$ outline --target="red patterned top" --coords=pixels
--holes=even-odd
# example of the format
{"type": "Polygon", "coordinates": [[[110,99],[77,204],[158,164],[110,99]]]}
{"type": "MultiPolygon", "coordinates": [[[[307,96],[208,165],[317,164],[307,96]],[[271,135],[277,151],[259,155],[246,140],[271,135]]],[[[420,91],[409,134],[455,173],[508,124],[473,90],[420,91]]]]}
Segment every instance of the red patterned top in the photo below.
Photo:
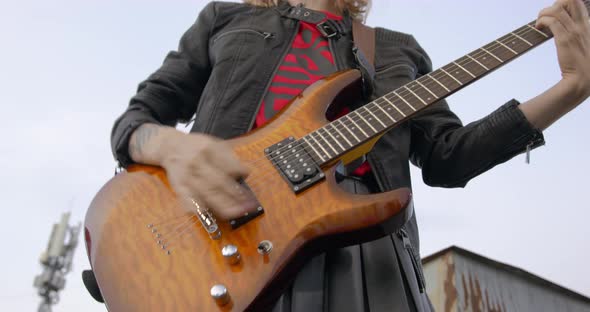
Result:
{"type": "MultiPolygon", "coordinates": [[[[328,42],[317,29],[315,24],[301,21],[299,29],[292,44],[291,48],[279,68],[261,105],[255,121],[254,127],[258,127],[263,125],[288,104],[290,100],[300,93],[310,85],[328,75],[332,74],[336,69],[333,56],[330,51],[328,42]]],[[[341,20],[342,17],[324,11],[328,19],[341,20]]]]}
{"type": "MultiPolygon", "coordinates": [[[[301,21],[299,30],[295,37],[290,50],[283,61],[273,79],[256,117],[254,128],[260,127],[270,120],[273,116],[287,105],[293,98],[299,94],[306,88],[317,81],[335,72],[336,68],[333,56],[329,48],[328,40],[322,36],[315,24],[307,22],[301,21]]],[[[371,171],[371,167],[365,162],[353,172],[353,175],[362,176],[371,171]]],[[[327,19],[342,20],[341,16],[335,15],[329,12],[324,12],[327,19]]],[[[346,107],[340,112],[340,116],[350,112],[346,107]]]]}

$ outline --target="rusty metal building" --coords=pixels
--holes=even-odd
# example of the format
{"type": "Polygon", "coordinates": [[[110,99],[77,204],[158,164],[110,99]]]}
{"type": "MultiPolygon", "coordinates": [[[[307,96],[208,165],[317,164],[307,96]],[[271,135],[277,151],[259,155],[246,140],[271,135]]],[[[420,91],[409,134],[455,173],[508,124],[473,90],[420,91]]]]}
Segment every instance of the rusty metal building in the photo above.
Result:
{"type": "Polygon", "coordinates": [[[590,298],[563,287],[523,270],[482,256],[458,247],[453,246],[427,257],[423,259],[424,270],[428,295],[437,311],[468,311],[472,312],[485,311],[529,311],[590,312],[590,298]]]}

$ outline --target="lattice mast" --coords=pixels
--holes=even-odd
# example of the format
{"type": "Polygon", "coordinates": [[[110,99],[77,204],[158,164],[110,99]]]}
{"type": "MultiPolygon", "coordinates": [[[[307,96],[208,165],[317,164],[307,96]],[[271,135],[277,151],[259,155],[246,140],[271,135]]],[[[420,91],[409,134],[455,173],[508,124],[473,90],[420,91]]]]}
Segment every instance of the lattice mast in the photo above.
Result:
{"type": "Polygon", "coordinates": [[[63,213],[59,223],[54,224],[49,239],[47,250],[42,253],[40,257],[40,262],[44,271],[34,279],[34,287],[38,289],[38,294],[42,299],[38,309],[39,312],[52,312],[52,306],[59,302],[59,291],[64,289],[66,280],[65,275],[71,271],[74,253],[78,243],[78,238],[81,227],[81,223],[75,226],[69,226],[70,213],[63,213]]]}

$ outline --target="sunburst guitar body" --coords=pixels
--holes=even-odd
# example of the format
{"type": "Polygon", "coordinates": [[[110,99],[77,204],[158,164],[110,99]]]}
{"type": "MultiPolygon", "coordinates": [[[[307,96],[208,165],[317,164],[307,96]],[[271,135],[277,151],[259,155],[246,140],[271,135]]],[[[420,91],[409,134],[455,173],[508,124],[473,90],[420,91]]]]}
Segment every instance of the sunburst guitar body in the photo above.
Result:
{"type": "MultiPolygon", "coordinates": [[[[342,126],[331,134],[314,132],[329,124],[325,116],[329,105],[346,100],[359,83],[359,71],[351,70],[336,74],[314,84],[293,100],[291,104],[268,124],[248,134],[228,141],[240,161],[251,169],[251,173],[242,183],[253,192],[260,204],[258,211],[239,219],[222,222],[218,220],[194,198],[191,211],[186,209],[185,199],[177,197],[167,181],[166,174],[162,167],[134,166],[117,175],[102,188],[90,205],[85,222],[85,236],[88,254],[93,270],[109,311],[263,311],[269,308],[287,286],[291,278],[310,257],[324,250],[378,238],[394,231],[411,216],[411,192],[406,189],[371,195],[356,195],[343,191],[335,182],[335,167],[340,163],[346,163],[367,152],[379,136],[358,138],[361,132],[356,128],[358,141],[350,142],[349,149],[337,147],[335,140],[346,135],[342,126]]],[[[353,140],[354,126],[349,129],[349,139],[353,140]]]]}

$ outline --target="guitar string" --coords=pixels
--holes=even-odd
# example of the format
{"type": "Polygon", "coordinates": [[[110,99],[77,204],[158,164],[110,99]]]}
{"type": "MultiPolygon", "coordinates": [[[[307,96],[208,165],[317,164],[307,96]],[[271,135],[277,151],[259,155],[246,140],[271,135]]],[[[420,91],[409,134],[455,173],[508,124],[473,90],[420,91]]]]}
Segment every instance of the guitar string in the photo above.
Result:
{"type": "MultiPolygon", "coordinates": [[[[488,53],[480,48],[473,55],[469,54],[465,54],[466,59],[458,62],[453,62],[447,65],[449,70],[452,67],[456,67],[452,70],[454,71],[460,68],[463,72],[467,71],[460,67],[472,63],[476,63],[475,60],[470,59],[468,55],[476,59],[488,53]]],[[[413,82],[410,82],[394,90],[375,100],[366,104],[362,107],[366,107],[369,105],[378,105],[377,101],[381,100],[385,97],[394,94],[400,97],[406,96],[411,94],[411,92],[405,90],[402,92],[398,92],[399,89],[404,89],[413,82]]],[[[248,183],[249,188],[255,193],[259,196],[265,193],[265,191],[258,188],[261,184],[269,181],[268,179],[262,180],[261,179],[266,177],[269,174],[265,174],[262,176],[255,177],[257,183],[252,183],[248,183]]],[[[513,39],[521,39],[517,37],[518,38],[505,38],[502,40],[499,39],[492,43],[487,49],[490,53],[504,46],[500,43],[506,44],[510,41],[516,41],[513,39]]],[[[173,242],[177,236],[181,235],[186,229],[199,222],[198,220],[192,220],[194,221],[179,232],[166,240],[167,241],[166,246],[170,246],[170,242],[173,242]]],[[[504,36],[509,36],[513,34],[524,35],[530,32],[536,32],[525,24],[521,29],[509,34],[504,36]]],[[[439,77],[436,77],[436,70],[424,76],[430,76],[431,80],[436,79],[450,78],[454,77],[441,71],[439,77]]],[[[276,160],[279,156],[274,157],[262,157],[256,160],[246,163],[249,165],[251,165],[264,160],[276,160]]],[[[342,121],[338,122],[342,125],[342,128],[338,129],[338,125],[333,122],[345,117],[344,116],[328,124],[334,128],[339,130],[348,129],[346,125],[342,121]]],[[[373,118],[368,115],[362,116],[362,112],[356,112],[360,115],[357,120],[353,120],[354,114],[347,114],[352,116],[347,116],[355,122],[360,122],[363,117],[368,117],[373,118]]],[[[328,130],[324,128],[325,126],[308,134],[313,139],[312,133],[317,133],[321,139],[322,137],[327,143],[327,141],[318,131],[323,128],[326,133],[328,130]]],[[[295,144],[290,144],[293,146],[283,148],[282,152],[289,150],[289,149],[303,145],[304,142],[300,142],[295,144]]],[[[272,170],[274,166],[270,166],[270,163],[264,163],[263,165],[251,168],[252,169],[259,169],[265,166],[270,167],[272,170]]],[[[423,83],[424,86],[429,86],[436,85],[436,81],[431,81],[430,83],[428,82],[423,83]]],[[[196,217],[194,214],[193,216],[189,216],[187,220],[191,221],[191,218],[196,217]]],[[[307,161],[308,160],[314,161],[311,157],[307,157],[307,161]]],[[[253,182],[255,182],[251,179],[246,178],[246,181],[250,180],[253,182]]],[[[518,56],[525,52],[514,55],[518,56]]],[[[281,152],[281,149],[276,150],[281,152]]],[[[350,128],[353,130],[355,128],[350,128]]],[[[481,66],[481,64],[477,64],[481,66]]],[[[531,23],[527,24],[530,25],[531,23]]]]}
{"type": "Polygon", "coordinates": [[[162,250],[166,250],[167,252],[171,252],[174,250],[175,244],[180,238],[184,238],[184,234],[191,233],[189,234],[195,233],[189,231],[192,227],[198,224],[199,223],[198,219],[197,221],[192,220],[194,221],[188,224],[174,235],[169,241],[167,241],[165,245],[160,245],[162,249],[162,250]]]}
{"type": "MultiPolygon", "coordinates": [[[[256,181],[251,185],[249,184],[250,189],[255,192],[259,192],[261,191],[257,188],[262,184],[268,182],[268,179],[264,179],[273,172],[269,172],[265,174],[264,175],[255,177],[256,181]]],[[[518,32],[515,33],[523,35],[528,32],[531,31],[536,31],[531,29],[525,25],[524,31],[518,32]]],[[[498,44],[492,46],[495,48],[488,47],[488,52],[491,48],[491,51],[495,51],[498,48],[502,46],[502,45],[498,43],[498,44]]],[[[457,62],[457,64],[460,64],[465,65],[472,62],[475,63],[475,61],[472,61],[468,58],[461,63],[457,62]]],[[[507,39],[514,41],[518,38],[504,38],[504,40],[498,42],[501,42],[505,44],[508,43],[506,40],[507,39]]],[[[311,161],[315,162],[312,157],[307,156],[306,159],[303,159],[305,163],[305,161],[311,161]]],[[[487,54],[485,51],[482,51],[478,57],[475,53],[475,58],[477,58],[482,55],[487,54]]],[[[377,101],[373,101],[373,102],[367,104],[365,107],[369,105],[379,105],[374,103],[377,101]]],[[[319,131],[319,129],[309,134],[313,138],[312,134],[315,132],[319,131]]],[[[293,147],[303,144],[304,143],[300,143],[298,144],[294,144],[293,147]]],[[[456,67],[456,68],[452,70],[460,69],[460,66],[454,66],[456,67]]],[[[281,161],[285,162],[285,161],[289,162],[289,159],[284,159],[281,161]]],[[[394,93],[398,90],[397,89],[389,93],[390,94],[394,93]]],[[[317,134],[322,138],[323,138],[321,134],[318,132],[317,134]]],[[[363,116],[364,117],[372,118],[371,117],[367,115],[363,116]]],[[[259,168],[253,168],[258,170],[262,166],[258,166],[259,168]]],[[[301,169],[301,167],[297,167],[294,169],[301,169]]],[[[405,95],[410,94],[409,90],[405,95]]],[[[276,159],[276,157],[272,157],[271,159],[276,159]]],[[[447,69],[451,70],[451,66],[447,69]]],[[[291,161],[294,157],[290,157],[291,161]]],[[[326,141],[327,143],[327,141],[324,137],[324,141],[326,141]]],[[[328,131],[325,128],[324,131],[328,131]]],[[[403,86],[399,88],[403,88],[403,86]]],[[[467,73],[464,74],[467,75],[467,73]]],[[[334,127],[333,124],[332,127],[334,127]]],[[[326,148],[328,148],[327,145],[326,148]]],[[[508,36],[510,35],[505,35],[508,36]]],[[[523,53],[518,53],[521,54],[523,53]]],[[[453,64],[448,64],[451,65],[453,64]]],[[[435,82],[430,82],[433,83],[435,82]]]]}
{"type": "MultiPolygon", "coordinates": [[[[409,83],[375,100],[363,106],[366,107],[370,105],[379,105],[377,101],[389,95],[397,93],[398,97],[405,96],[412,93],[409,91],[404,91],[407,93],[396,92],[398,90],[406,87],[413,82],[409,82],[409,83]]],[[[476,62],[468,58],[460,62],[450,63],[449,70],[451,70],[451,66],[456,67],[452,71],[458,70],[459,69],[463,69],[459,65],[461,66],[476,62]]],[[[329,143],[327,139],[325,139],[318,131],[323,128],[326,133],[328,131],[323,127],[308,134],[310,137],[318,142],[318,147],[322,146],[319,141],[314,138],[312,134],[315,133],[326,142],[329,143]]],[[[258,184],[250,185],[248,186],[252,189],[257,188],[261,184],[268,182],[268,180],[260,180],[269,174],[264,174],[266,175],[256,177],[258,181],[255,182],[258,184]]],[[[372,116],[370,116],[370,112],[360,112],[359,115],[357,122],[360,122],[364,118],[368,118],[372,120],[372,116]],[[367,113],[363,117],[362,113],[367,113]]],[[[502,44],[498,43],[486,49],[491,52],[496,50],[498,48],[502,47],[502,44]]],[[[288,148],[288,147],[283,148],[283,151],[286,151],[292,148],[298,147],[304,144],[306,142],[298,142],[300,143],[291,144],[292,147],[288,148]]],[[[521,33],[516,32],[515,34],[524,35],[528,32],[536,31],[531,29],[525,25],[524,31],[520,32],[521,33]]],[[[257,160],[253,161],[256,162],[266,159],[269,159],[273,161],[277,159],[277,158],[281,156],[277,156],[273,157],[263,157],[257,160]]],[[[287,161],[287,162],[291,161],[296,158],[293,154],[284,159],[280,160],[284,162],[287,161]]],[[[480,51],[479,55],[475,54],[471,57],[477,58],[483,55],[488,54],[484,51],[480,51]]],[[[303,161],[306,162],[312,161],[315,164],[313,157],[306,156],[308,157],[303,161]]],[[[447,74],[441,73],[438,79],[443,79],[440,77],[446,77],[451,76],[447,74]]],[[[510,39],[507,41],[516,41],[517,38],[506,38],[503,40],[510,39]]],[[[334,122],[332,122],[328,125],[330,125],[334,128],[338,129],[338,128],[334,126],[334,122]]],[[[252,167],[253,170],[259,169],[263,166],[252,167]]],[[[504,41],[498,41],[505,44],[510,42],[504,41]]],[[[436,83],[434,81],[427,85],[432,85],[436,83]]],[[[521,55],[524,52],[516,54],[515,56],[521,55]]],[[[293,169],[301,169],[301,167],[297,167],[293,169]]],[[[364,139],[370,138],[370,135],[364,139]]],[[[344,128],[338,130],[341,130],[347,127],[345,125],[344,128]]],[[[467,71],[464,75],[468,75],[467,71]]],[[[327,153],[329,157],[331,157],[329,153],[327,153]]],[[[330,148],[326,146],[327,150],[330,148]]],[[[471,82],[470,80],[465,83],[471,82]]],[[[350,129],[354,130],[354,127],[350,129]]],[[[313,145],[312,143],[308,145],[313,145]]],[[[434,77],[437,79],[435,76],[431,76],[434,77]]],[[[510,35],[505,35],[508,36],[510,35]]],[[[473,78],[476,79],[478,78],[473,78]]],[[[338,122],[341,123],[343,122],[338,122]]]]}
{"type": "Polygon", "coordinates": [[[187,222],[189,226],[193,224],[194,224],[194,222],[190,225],[191,221],[195,221],[194,218],[199,218],[195,215],[194,215],[187,217],[184,221],[176,225],[173,229],[168,232],[160,232],[162,235],[155,241],[159,244],[158,245],[166,247],[167,243],[168,242],[174,240],[175,238],[178,234],[178,230],[182,230],[187,224],[187,222]],[[172,235],[168,236],[168,233],[172,233],[172,235]]]}
{"type": "Polygon", "coordinates": [[[155,242],[159,245],[166,242],[169,238],[169,233],[173,233],[176,228],[184,226],[187,221],[196,216],[194,213],[188,212],[180,216],[175,218],[174,223],[168,221],[162,222],[158,224],[149,224],[148,228],[152,233],[154,237],[155,242]]]}
{"type": "MultiPolygon", "coordinates": [[[[380,105],[376,102],[380,100],[384,101],[383,98],[387,96],[396,95],[399,97],[404,97],[413,94],[404,88],[413,82],[408,82],[410,83],[404,85],[397,89],[392,91],[377,99],[364,105],[363,108],[365,108],[371,105],[380,105]],[[405,89],[399,92],[397,91],[401,89],[405,89]]],[[[315,133],[321,138],[327,141],[318,131],[323,128],[325,132],[330,132],[324,127],[328,125],[336,129],[342,130],[347,128],[342,121],[338,122],[342,125],[340,129],[335,122],[341,119],[340,117],[321,128],[311,132],[307,135],[313,138],[312,134],[315,133]]],[[[469,75],[465,70],[461,69],[459,65],[463,66],[472,63],[477,63],[473,60],[469,59],[466,54],[466,59],[456,64],[452,63],[444,66],[449,66],[449,71],[453,65],[452,71],[460,70],[464,72],[465,75],[469,75]]],[[[363,118],[367,117],[373,119],[369,112],[364,111],[360,112],[355,111],[359,116],[355,116],[355,114],[349,113],[347,116],[355,122],[361,122],[363,118]],[[366,115],[362,115],[363,112],[366,115]],[[358,118],[356,120],[353,118],[358,118]]],[[[437,70],[423,76],[429,76],[432,80],[434,79],[441,80],[445,78],[448,79],[452,79],[450,75],[446,74],[443,72],[436,73],[437,70]]],[[[268,160],[268,157],[262,157],[252,160],[247,163],[251,168],[256,169],[256,167],[252,165],[264,160],[268,160]]],[[[499,43],[495,43],[486,49],[491,52],[499,48],[503,46],[499,43]]],[[[526,33],[536,31],[527,27],[519,32],[514,33],[520,35],[525,35],[526,33]]],[[[478,51],[471,57],[478,58],[489,53],[483,51],[478,51]]],[[[439,84],[434,81],[426,81],[423,85],[427,87],[430,86],[436,86],[439,84]]],[[[292,147],[296,147],[303,144],[305,142],[299,142],[292,144],[292,147]]],[[[285,147],[275,151],[283,152],[291,148],[285,147]]],[[[512,39],[506,38],[504,39],[510,39],[507,41],[515,41],[516,37],[512,39]]],[[[278,157],[270,157],[270,160],[274,160],[278,157]]],[[[502,42],[504,45],[510,42],[502,42]]],[[[438,96],[437,100],[441,98],[438,96]]],[[[317,143],[318,147],[321,145],[317,143]]],[[[420,90],[417,87],[416,90],[420,90]]]]}

